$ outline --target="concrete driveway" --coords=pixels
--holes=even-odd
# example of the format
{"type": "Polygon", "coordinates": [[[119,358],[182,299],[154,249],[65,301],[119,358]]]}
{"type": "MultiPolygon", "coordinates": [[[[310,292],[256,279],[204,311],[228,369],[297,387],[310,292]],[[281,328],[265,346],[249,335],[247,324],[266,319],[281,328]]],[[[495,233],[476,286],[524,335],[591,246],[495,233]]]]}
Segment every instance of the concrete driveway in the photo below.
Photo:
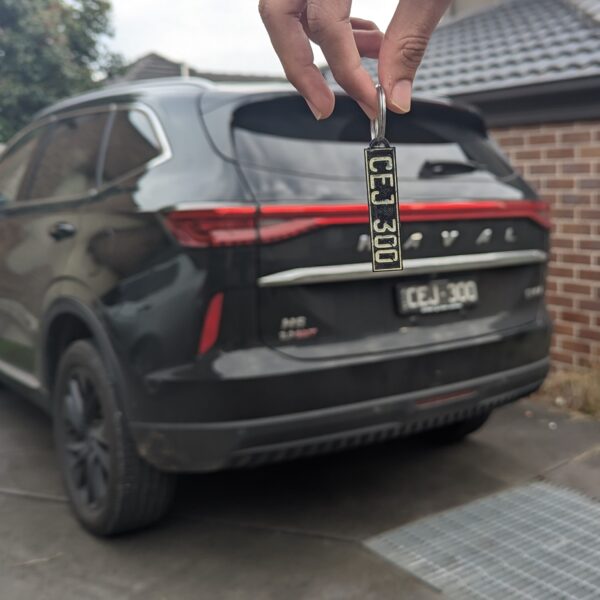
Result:
{"type": "Polygon", "coordinates": [[[444,598],[442,593],[374,554],[362,542],[369,537],[429,515],[540,477],[579,489],[591,495],[600,496],[600,423],[552,412],[525,401],[498,411],[482,431],[461,445],[444,448],[428,447],[418,440],[406,440],[340,454],[258,469],[182,478],[175,511],[167,521],[151,530],[109,541],[96,540],[81,530],[69,513],[55,466],[49,424],[41,413],[11,393],[0,390],[0,599],[5,600],[211,599],[405,599],[414,600],[444,598]]]}

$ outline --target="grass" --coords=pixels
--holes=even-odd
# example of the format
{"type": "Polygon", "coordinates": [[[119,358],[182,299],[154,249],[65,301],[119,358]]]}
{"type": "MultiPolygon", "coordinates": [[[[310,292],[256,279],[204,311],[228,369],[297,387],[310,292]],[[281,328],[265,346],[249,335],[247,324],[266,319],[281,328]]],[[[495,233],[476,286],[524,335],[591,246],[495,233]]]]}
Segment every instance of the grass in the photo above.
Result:
{"type": "Polygon", "coordinates": [[[555,406],[598,418],[600,418],[600,365],[587,369],[574,371],[558,371],[551,373],[540,391],[535,395],[535,399],[555,406]]]}

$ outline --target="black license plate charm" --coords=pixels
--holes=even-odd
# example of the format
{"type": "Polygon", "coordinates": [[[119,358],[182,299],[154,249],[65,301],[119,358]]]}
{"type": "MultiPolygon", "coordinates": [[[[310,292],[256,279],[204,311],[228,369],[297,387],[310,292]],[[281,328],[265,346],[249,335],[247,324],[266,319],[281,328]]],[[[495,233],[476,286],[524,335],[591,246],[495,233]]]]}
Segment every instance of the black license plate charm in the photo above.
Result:
{"type": "Polygon", "coordinates": [[[379,113],[377,119],[371,122],[371,130],[372,140],[368,148],[364,150],[370,224],[370,236],[372,256],[372,270],[375,272],[397,270],[403,270],[401,250],[400,225],[397,188],[396,159],[395,150],[384,137],[385,131],[385,98],[381,86],[377,86],[379,102],[379,113]]]}

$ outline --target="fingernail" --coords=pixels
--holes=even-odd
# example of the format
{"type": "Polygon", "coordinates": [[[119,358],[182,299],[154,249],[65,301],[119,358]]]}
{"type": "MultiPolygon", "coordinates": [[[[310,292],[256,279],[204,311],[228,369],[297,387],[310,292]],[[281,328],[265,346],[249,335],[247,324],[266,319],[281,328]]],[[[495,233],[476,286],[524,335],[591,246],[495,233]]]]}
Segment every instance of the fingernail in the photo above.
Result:
{"type": "Polygon", "coordinates": [[[410,111],[411,106],[412,84],[411,80],[398,80],[392,88],[390,103],[400,112],[406,113],[410,111]]]}
{"type": "Polygon", "coordinates": [[[358,102],[359,105],[366,114],[370,119],[374,119],[376,115],[376,111],[368,105],[364,103],[360,102],[358,102]]]}
{"type": "Polygon", "coordinates": [[[321,120],[322,118],[322,114],[310,101],[306,100],[307,103],[310,109],[314,116],[317,120],[321,120]]]}

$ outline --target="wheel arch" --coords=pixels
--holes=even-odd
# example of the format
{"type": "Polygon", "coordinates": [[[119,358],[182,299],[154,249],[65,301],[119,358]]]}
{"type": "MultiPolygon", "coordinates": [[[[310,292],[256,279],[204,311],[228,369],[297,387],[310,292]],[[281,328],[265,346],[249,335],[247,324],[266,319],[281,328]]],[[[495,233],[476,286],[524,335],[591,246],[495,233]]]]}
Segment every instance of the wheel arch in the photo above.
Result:
{"type": "Polygon", "coordinates": [[[57,370],[61,355],[70,344],[80,339],[90,339],[94,341],[103,356],[109,360],[111,368],[118,367],[118,362],[112,344],[106,331],[106,327],[94,310],[77,299],[71,298],[62,298],[55,301],[47,311],[42,326],[40,351],[42,384],[48,394],[48,407],[50,407],[50,400],[57,370]]]}

